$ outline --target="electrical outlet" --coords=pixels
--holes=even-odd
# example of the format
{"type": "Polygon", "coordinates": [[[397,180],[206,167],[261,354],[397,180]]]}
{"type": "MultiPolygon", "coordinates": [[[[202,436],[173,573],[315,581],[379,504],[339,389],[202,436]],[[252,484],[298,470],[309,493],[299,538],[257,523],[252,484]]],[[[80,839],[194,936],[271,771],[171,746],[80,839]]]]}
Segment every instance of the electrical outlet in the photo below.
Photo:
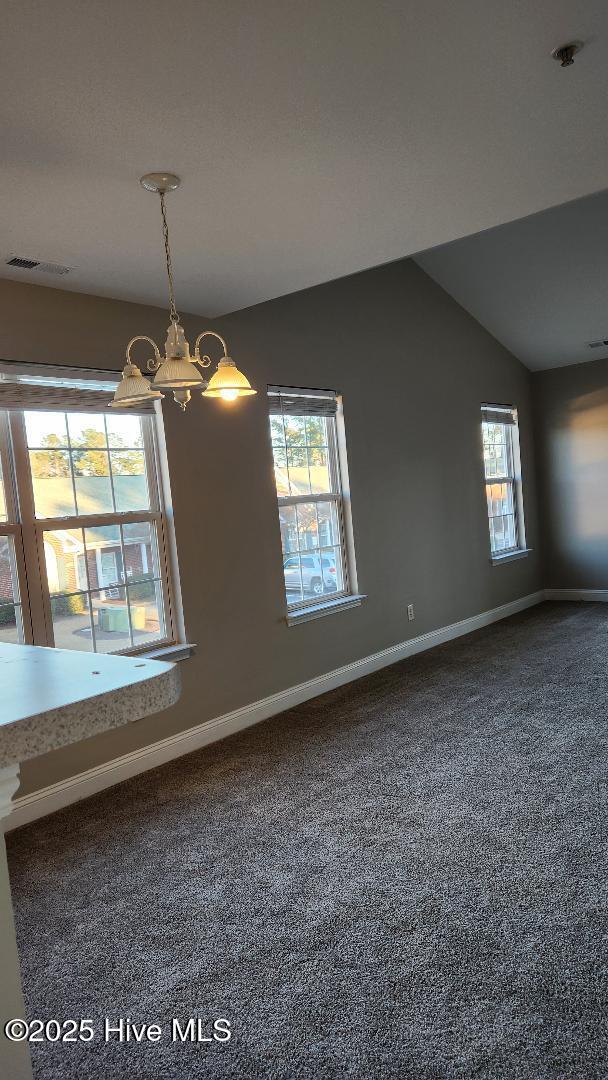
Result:
{"type": "Polygon", "coordinates": [[[409,621],[413,621],[415,618],[414,604],[409,604],[407,607],[407,616],[409,621]]]}

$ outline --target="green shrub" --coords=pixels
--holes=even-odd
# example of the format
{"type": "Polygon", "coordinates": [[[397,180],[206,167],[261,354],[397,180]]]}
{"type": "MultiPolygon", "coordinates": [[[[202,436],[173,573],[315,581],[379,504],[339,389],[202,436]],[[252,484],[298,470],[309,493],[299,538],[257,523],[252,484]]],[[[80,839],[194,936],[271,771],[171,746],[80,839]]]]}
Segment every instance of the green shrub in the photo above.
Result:
{"type": "Polygon", "coordinates": [[[149,603],[155,601],[155,585],[153,581],[143,581],[129,587],[129,597],[132,603],[149,603]]]}
{"type": "Polygon", "coordinates": [[[80,594],[55,597],[52,602],[53,617],[57,617],[82,614],[86,611],[85,598],[80,594]]]}
{"type": "Polygon", "coordinates": [[[16,614],[14,605],[9,603],[0,605],[0,626],[12,626],[16,625],[16,614]]]}

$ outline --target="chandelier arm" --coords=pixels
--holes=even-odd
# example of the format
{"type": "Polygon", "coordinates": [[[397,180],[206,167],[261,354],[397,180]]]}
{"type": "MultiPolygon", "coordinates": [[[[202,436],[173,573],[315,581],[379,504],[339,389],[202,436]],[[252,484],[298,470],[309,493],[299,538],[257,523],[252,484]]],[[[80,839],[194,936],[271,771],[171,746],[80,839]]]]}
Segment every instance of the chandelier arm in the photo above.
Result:
{"type": "Polygon", "coordinates": [[[157,371],[162,361],[160,352],[156,343],[150,337],[143,335],[137,335],[130,340],[127,346],[126,353],[126,358],[128,363],[131,363],[131,359],[130,354],[132,346],[139,341],[145,341],[151,344],[154,350],[154,358],[147,361],[146,367],[148,371],[157,371]]]}
{"type": "Polygon", "coordinates": [[[200,341],[206,336],[212,336],[219,340],[224,350],[224,357],[228,357],[228,351],[226,342],[220,334],[214,331],[207,330],[199,334],[195,342],[195,346],[193,362],[200,364],[201,367],[205,368],[211,365],[211,358],[206,354],[200,355],[200,341]]]}
{"type": "Polygon", "coordinates": [[[161,190],[159,193],[161,208],[163,238],[165,253],[166,268],[169,287],[170,313],[171,322],[175,324],[179,324],[180,318],[176,308],[175,302],[173,272],[169,238],[169,232],[166,214],[165,199],[165,192],[161,190]]]}

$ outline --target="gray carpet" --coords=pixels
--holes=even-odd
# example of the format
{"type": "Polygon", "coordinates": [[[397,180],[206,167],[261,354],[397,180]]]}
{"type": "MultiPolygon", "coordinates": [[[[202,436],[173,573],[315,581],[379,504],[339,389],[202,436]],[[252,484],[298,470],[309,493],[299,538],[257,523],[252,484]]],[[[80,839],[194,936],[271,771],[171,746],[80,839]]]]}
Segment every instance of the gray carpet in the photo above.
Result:
{"type": "Polygon", "coordinates": [[[608,685],[608,605],[547,604],[326,695],[245,732],[11,835],[9,851],[29,1015],[91,1018],[99,1031],[106,1015],[170,1026],[170,1017],[228,1018],[233,1025],[231,1042],[172,1045],[164,1031],[160,1044],[107,1043],[34,1046],[35,1080],[188,1080],[200,1077],[294,1080],[313,1078],[608,1078],[606,866],[606,700],[608,685]]]}

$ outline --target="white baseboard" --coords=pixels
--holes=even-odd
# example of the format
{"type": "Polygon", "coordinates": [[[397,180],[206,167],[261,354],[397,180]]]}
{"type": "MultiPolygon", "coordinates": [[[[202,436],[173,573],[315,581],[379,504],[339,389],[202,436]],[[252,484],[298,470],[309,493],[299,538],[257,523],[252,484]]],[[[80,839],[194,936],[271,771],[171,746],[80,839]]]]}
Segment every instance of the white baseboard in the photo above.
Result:
{"type": "Polygon", "coordinates": [[[608,602],[608,589],[544,589],[544,598],[548,600],[567,601],[577,601],[608,602]]]}
{"type": "Polygon", "coordinates": [[[540,591],[463,620],[397,644],[335,670],[154,743],[55,784],[14,800],[12,812],[5,820],[6,831],[22,826],[147,770],[152,769],[269,718],[307,700],[399,661],[510,616],[543,601],[545,595],[540,591]]]}

